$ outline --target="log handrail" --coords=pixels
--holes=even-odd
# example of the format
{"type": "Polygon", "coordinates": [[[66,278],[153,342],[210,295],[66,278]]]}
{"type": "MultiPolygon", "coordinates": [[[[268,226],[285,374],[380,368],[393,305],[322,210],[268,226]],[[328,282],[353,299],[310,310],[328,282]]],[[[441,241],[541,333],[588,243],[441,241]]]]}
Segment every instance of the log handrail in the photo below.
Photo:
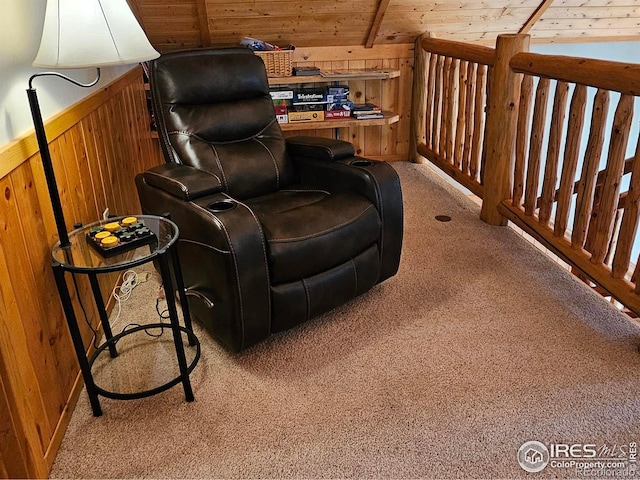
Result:
{"type": "Polygon", "coordinates": [[[635,96],[640,95],[640,64],[632,64],[612,61],[555,55],[546,55],[527,52],[517,53],[511,60],[510,65],[514,72],[579,84],[635,96]]]}
{"type": "Polygon", "coordinates": [[[489,66],[493,66],[495,61],[495,50],[490,47],[434,38],[422,38],[422,48],[429,53],[440,55],[446,57],[450,57],[481,64],[489,66]]]}

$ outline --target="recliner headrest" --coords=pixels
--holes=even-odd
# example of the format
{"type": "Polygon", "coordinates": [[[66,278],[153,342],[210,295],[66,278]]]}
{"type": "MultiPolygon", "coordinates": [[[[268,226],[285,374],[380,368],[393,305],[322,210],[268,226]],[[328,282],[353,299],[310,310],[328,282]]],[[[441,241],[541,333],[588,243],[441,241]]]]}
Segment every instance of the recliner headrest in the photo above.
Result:
{"type": "Polygon", "coordinates": [[[156,86],[164,103],[187,104],[211,104],[269,95],[268,81],[262,60],[246,47],[233,47],[224,49],[207,49],[164,54],[152,62],[152,73],[158,80],[156,86]]]}

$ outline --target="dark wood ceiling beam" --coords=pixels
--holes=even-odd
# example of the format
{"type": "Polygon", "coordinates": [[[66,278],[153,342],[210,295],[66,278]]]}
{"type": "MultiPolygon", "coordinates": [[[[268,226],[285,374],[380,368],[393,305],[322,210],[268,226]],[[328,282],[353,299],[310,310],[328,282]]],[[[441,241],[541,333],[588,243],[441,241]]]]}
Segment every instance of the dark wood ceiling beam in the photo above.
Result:
{"type": "Polygon", "coordinates": [[[534,25],[541,17],[549,7],[550,7],[554,0],[543,0],[541,4],[537,8],[521,28],[518,33],[523,34],[527,34],[534,25]]]}
{"type": "Polygon", "coordinates": [[[203,47],[209,47],[212,45],[210,29],[209,28],[209,18],[207,6],[207,0],[196,0],[197,11],[199,23],[200,34],[201,42],[203,47]]]}
{"type": "Polygon", "coordinates": [[[385,14],[391,0],[380,0],[376,14],[368,35],[365,45],[366,48],[372,48],[375,41],[377,35],[380,29],[385,14]]]}

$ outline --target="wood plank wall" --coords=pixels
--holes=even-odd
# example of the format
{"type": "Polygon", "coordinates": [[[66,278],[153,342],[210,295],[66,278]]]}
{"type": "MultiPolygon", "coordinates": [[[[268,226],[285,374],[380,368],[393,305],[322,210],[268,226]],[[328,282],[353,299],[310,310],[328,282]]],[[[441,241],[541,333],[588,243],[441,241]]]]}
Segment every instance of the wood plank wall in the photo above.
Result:
{"type": "MultiPolygon", "coordinates": [[[[51,271],[50,247],[56,242],[56,230],[34,135],[27,136],[0,148],[0,478],[42,478],[48,475],[82,386],[82,381],[51,271]]],[[[105,88],[47,122],[47,132],[68,230],[76,222],[88,223],[99,218],[107,206],[114,215],[140,212],[134,182],[135,174],[163,162],[159,144],[149,133],[150,118],[147,110],[141,72],[135,69],[105,88]]],[[[383,107],[400,113],[400,122],[389,126],[340,129],[340,138],[354,142],[360,155],[389,160],[407,160],[409,153],[409,125],[413,60],[413,44],[376,46],[371,50],[360,47],[317,47],[296,49],[295,62],[338,67],[374,67],[400,69],[401,77],[384,81],[352,82],[352,91],[359,101],[379,101],[383,107]]],[[[78,276],[78,288],[89,322],[94,328],[99,322],[86,279],[78,276]]],[[[105,299],[118,279],[113,275],[100,278],[105,299]]],[[[306,135],[334,135],[333,129],[300,132],[306,135]]],[[[86,325],[82,331],[89,350],[93,333],[86,325]]],[[[78,319],[85,317],[75,297],[78,319]]]]}
{"type": "Polygon", "coordinates": [[[370,49],[359,46],[337,47],[303,47],[295,50],[293,60],[294,65],[315,65],[323,69],[371,68],[399,70],[401,76],[386,80],[361,80],[348,82],[350,89],[350,99],[357,103],[370,102],[378,104],[385,110],[393,111],[401,116],[399,122],[386,126],[355,127],[336,129],[323,129],[286,132],[285,136],[306,135],[341,139],[353,143],[358,155],[376,159],[389,161],[408,160],[409,154],[410,118],[414,55],[414,44],[377,45],[370,49]]]}
{"type": "MultiPolygon", "coordinates": [[[[51,271],[51,248],[56,238],[56,230],[35,138],[27,136],[0,148],[0,478],[46,478],[54,459],[82,385],[79,370],[51,271]]],[[[134,183],[135,174],[163,161],[150,137],[149,121],[141,70],[136,68],[111,84],[63,112],[47,122],[47,132],[68,230],[76,222],[88,223],[99,219],[106,207],[114,214],[136,213],[140,210],[134,183]]],[[[91,299],[89,283],[80,275],[78,282],[80,296],[86,309],[88,322],[95,327],[99,320],[91,299]]],[[[117,274],[100,278],[105,299],[117,280],[117,274]]],[[[93,332],[80,320],[86,345],[91,345],[93,332]]],[[[83,319],[83,312],[78,308],[78,318],[83,319]]]]}

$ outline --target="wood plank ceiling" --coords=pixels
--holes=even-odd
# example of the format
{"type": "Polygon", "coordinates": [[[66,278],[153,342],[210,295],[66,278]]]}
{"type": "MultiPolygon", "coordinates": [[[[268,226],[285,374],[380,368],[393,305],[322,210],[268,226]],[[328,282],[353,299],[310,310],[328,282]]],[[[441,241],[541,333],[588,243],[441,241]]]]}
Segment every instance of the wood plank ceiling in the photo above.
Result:
{"type": "Polygon", "coordinates": [[[640,0],[381,0],[308,0],[302,1],[278,0],[129,0],[154,46],[163,52],[180,49],[222,44],[236,44],[243,36],[250,36],[283,46],[290,44],[298,46],[366,45],[413,42],[416,37],[425,32],[433,32],[440,38],[488,44],[493,44],[498,33],[528,32],[534,42],[572,42],[640,40],[640,0]]]}

